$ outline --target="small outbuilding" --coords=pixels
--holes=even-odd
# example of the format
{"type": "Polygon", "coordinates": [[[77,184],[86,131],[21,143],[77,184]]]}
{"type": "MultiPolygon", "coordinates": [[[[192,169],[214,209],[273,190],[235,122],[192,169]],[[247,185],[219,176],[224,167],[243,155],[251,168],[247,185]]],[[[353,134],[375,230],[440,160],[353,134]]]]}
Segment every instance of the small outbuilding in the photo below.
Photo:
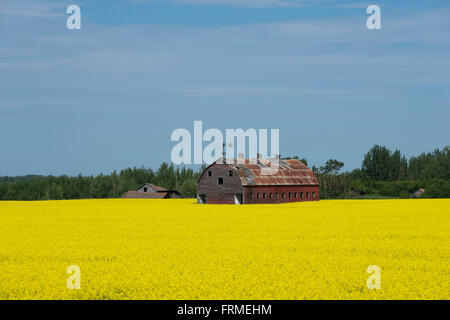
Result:
{"type": "Polygon", "coordinates": [[[425,189],[421,188],[422,189],[419,189],[412,193],[411,198],[421,198],[423,194],[424,192],[425,194],[425,189]]]}
{"type": "Polygon", "coordinates": [[[202,173],[198,181],[197,190],[197,203],[220,204],[252,204],[315,201],[319,201],[319,183],[312,170],[299,160],[295,159],[283,159],[279,160],[278,170],[268,175],[263,172],[271,167],[271,162],[265,159],[258,159],[255,161],[249,161],[249,159],[243,159],[224,162],[221,158],[206,168],[202,173]]]}
{"type": "Polygon", "coordinates": [[[148,183],[146,183],[141,186],[135,191],[129,191],[123,194],[122,198],[148,199],[160,199],[177,198],[181,198],[180,193],[176,190],[172,189],[168,189],[148,183]]]}

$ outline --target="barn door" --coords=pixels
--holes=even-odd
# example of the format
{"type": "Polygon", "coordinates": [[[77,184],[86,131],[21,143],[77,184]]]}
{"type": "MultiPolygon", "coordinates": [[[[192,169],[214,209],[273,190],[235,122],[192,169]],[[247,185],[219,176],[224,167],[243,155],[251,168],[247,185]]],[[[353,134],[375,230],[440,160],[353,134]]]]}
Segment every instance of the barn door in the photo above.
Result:
{"type": "Polygon", "coordinates": [[[242,204],[243,200],[242,194],[237,194],[235,195],[234,196],[234,200],[235,204],[242,204]]]}
{"type": "Polygon", "coordinates": [[[199,194],[197,201],[198,199],[198,203],[202,204],[206,204],[206,195],[202,194],[200,196],[199,194]]]}

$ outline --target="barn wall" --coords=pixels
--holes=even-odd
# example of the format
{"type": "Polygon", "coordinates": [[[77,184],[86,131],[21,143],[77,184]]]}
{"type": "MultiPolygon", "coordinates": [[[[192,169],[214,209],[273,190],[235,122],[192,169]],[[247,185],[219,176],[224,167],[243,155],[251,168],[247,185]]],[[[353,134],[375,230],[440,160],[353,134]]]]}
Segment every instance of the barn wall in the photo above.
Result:
{"type": "Polygon", "coordinates": [[[232,167],[226,164],[217,164],[215,163],[204,171],[198,182],[198,195],[206,195],[206,203],[227,204],[234,204],[234,194],[243,194],[243,188],[239,177],[232,167]],[[218,178],[223,178],[223,185],[218,184],[218,178]],[[229,177],[229,171],[233,171],[233,175],[229,177]],[[211,171],[212,177],[208,176],[208,171],[211,171]]]}
{"type": "Polygon", "coordinates": [[[269,203],[301,202],[306,201],[319,201],[319,186],[286,186],[280,185],[278,186],[244,186],[244,203],[250,204],[269,203]],[[283,200],[282,195],[283,191],[285,193],[285,197],[283,200]],[[309,192],[309,198],[306,198],[306,193],[309,192]],[[260,199],[257,198],[257,193],[261,194],[260,195],[260,199]],[[266,194],[266,198],[264,200],[263,196],[264,192],[266,194]],[[278,193],[278,198],[274,198],[276,193],[278,193]],[[294,197],[295,192],[297,192],[297,198],[294,197]],[[253,199],[251,199],[250,194],[253,193],[253,199]],[[303,191],[303,200],[300,196],[303,191]],[[312,197],[313,191],[315,194],[315,198],[312,197]],[[289,198],[289,192],[291,192],[291,198],[289,198]],[[270,198],[270,193],[272,193],[272,198],[270,198]]]}
{"type": "Polygon", "coordinates": [[[223,196],[221,197],[207,196],[207,204],[234,204],[234,196],[223,196]]]}

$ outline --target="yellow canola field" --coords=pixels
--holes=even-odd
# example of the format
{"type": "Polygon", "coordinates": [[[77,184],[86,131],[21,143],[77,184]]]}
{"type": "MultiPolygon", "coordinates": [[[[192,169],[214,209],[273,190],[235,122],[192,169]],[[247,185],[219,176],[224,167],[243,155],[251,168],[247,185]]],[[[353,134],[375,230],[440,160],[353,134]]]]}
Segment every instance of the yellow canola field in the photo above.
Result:
{"type": "Polygon", "coordinates": [[[147,200],[113,199],[109,200],[84,200],[28,202],[0,202],[0,299],[450,299],[450,200],[334,200],[276,205],[196,205],[193,200],[147,200]],[[69,290],[65,282],[69,276],[66,272],[69,265],[78,265],[81,271],[81,289],[69,290]],[[369,265],[377,265],[381,271],[381,289],[367,289],[367,280],[370,275],[366,272],[369,265]]]}

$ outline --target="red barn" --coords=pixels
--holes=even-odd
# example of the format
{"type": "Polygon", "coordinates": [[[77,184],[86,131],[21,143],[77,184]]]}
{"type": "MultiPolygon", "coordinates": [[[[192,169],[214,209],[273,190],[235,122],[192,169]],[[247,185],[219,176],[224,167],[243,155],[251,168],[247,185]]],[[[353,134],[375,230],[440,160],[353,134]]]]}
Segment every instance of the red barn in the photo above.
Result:
{"type": "Polygon", "coordinates": [[[238,163],[233,160],[231,164],[223,163],[223,159],[219,159],[204,170],[199,178],[197,188],[197,203],[220,204],[252,204],[315,201],[319,201],[319,182],[311,170],[304,163],[299,160],[293,159],[281,159],[279,162],[279,169],[275,174],[269,175],[262,175],[263,168],[270,168],[270,161],[259,159],[255,163],[251,163],[248,159],[242,160],[243,163],[238,163]]]}

